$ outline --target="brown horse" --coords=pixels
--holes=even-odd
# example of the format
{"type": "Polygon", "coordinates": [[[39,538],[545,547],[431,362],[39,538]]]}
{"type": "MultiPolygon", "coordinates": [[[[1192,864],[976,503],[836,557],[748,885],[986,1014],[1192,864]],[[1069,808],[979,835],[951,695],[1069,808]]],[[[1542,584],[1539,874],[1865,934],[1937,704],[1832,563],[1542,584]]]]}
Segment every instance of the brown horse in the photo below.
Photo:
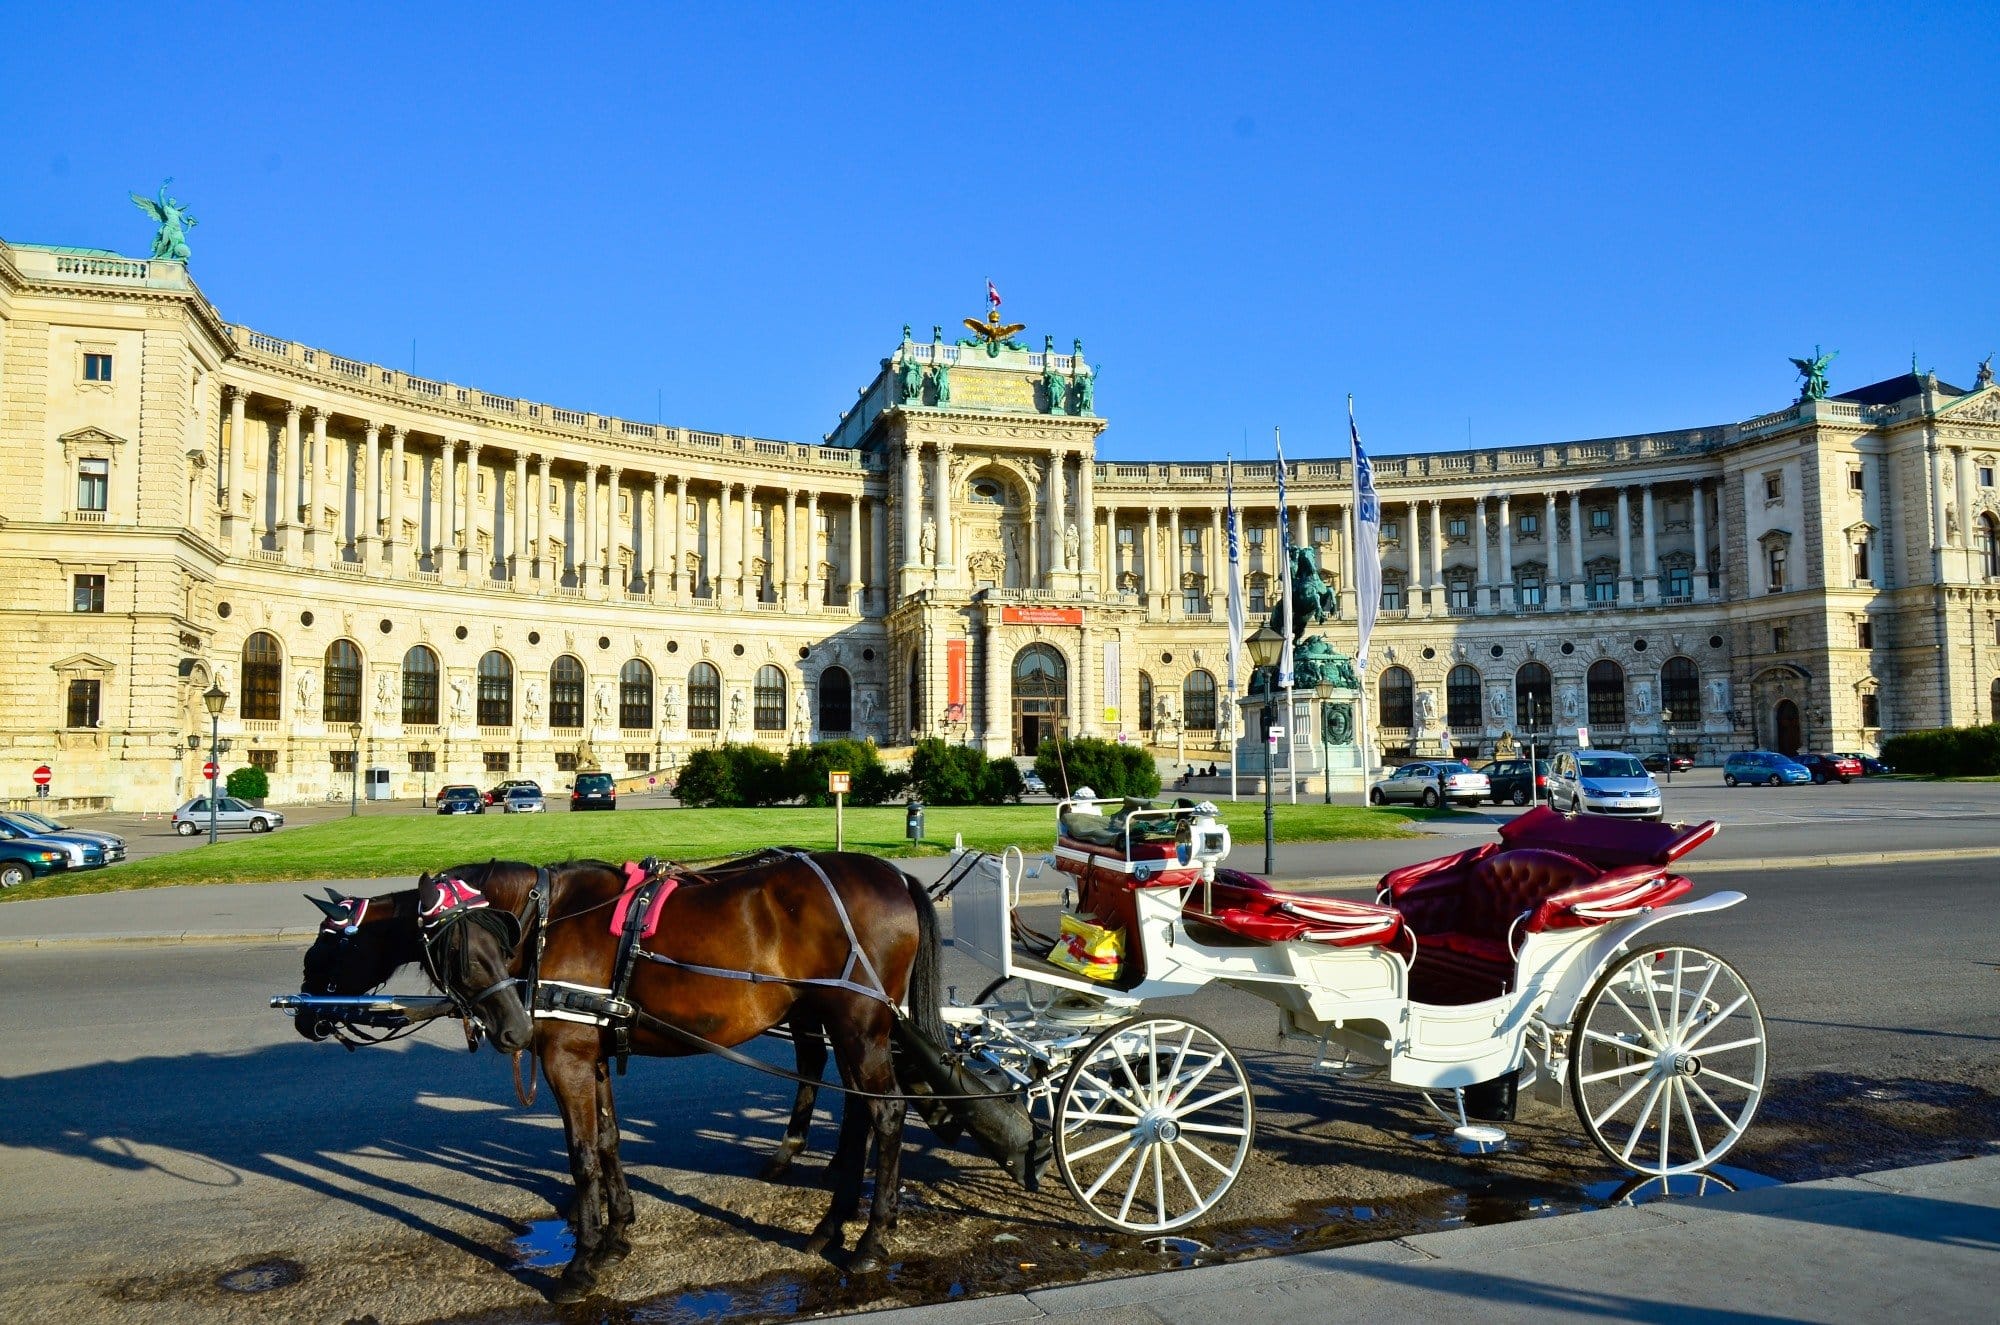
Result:
{"type": "MultiPolygon", "coordinates": [[[[943,1044],[937,917],[923,887],[883,860],[851,853],[775,854],[717,869],[661,901],[659,930],[642,948],[662,959],[636,961],[626,997],[643,1013],[629,1032],[632,1053],[673,1057],[701,1051],[683,1035],[729,1048],[789,1020],[795,1029],[803,1067],[823,1034],[852,1100],[844,1111],[832,1201],[805,1246],[817,1254],[835,1242],[859,1206],[867,1141],[876,1140],[876,1173],[869,1222],[849,1261],[851,1271],[878,1269],[896,1208],[904,1110],[890,1051],[899,1003],[909,1000],[911,1027],[934,1044],[943,1044]],[[719,972],[755,973],[755,981],[719,972]]],[[[628,881],[619,866],[590,860],[549,867],[545,928],[531,894],[539,874],[533,864],[497,862],[460,865],[421,879],[418,890],[320,905],[330,918],[305,959],[303,993],[357,995],[379,987],[399,966],[422,960],[436,983],[505,1051],[532,1045],[563,1116],[576,1195],[570,1213],[576,1250],[553,1295],[563,1302],[587,1296],[604,1266],[626,1255],[633,1205],[620,1165],[610,1066],[617,1047],[611,1029],[541,1015],[530,1021],[513,980],[527,978],[539,957],[538,980],[603,989],[613,984],[617,944],[609,918],[628,881]]],[[[804,1140],[798,1114],[810,1118],[810,1095],[803,1089],[778,1165],[804,1140]]],[[[297,1028],[310,1039],[324,1038],[334,1026],[301,1012],[297,1028]]]]}

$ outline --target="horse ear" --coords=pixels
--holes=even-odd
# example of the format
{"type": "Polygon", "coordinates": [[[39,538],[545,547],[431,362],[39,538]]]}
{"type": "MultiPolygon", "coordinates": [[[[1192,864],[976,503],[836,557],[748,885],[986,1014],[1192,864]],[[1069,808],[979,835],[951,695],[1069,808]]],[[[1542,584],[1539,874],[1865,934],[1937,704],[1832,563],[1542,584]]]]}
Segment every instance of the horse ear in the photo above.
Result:
{"type": "Polygon", "coordinates": [[[347,911],[341,904],[306,894],[305,898],[321,911],[327,919],[340,919],[345,917],[347,911]]]}
{"type": "Polygon", "coordinates": [[[348,900],[345,895],[341,893],[329,886],[324,889],[327,895],[328,899],[337,904],[343,903],[348,900]]]}

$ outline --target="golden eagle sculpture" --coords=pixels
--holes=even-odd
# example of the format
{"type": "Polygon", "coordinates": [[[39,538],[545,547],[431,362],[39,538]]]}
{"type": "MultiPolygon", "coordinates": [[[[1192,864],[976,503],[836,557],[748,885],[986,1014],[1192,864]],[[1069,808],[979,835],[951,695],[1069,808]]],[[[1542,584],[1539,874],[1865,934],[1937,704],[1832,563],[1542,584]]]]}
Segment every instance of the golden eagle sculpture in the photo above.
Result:
{"type": "Polygon", "coordinates": [[[997,307],[989,311],[985,321],[970,317],[963,319],[963,323],[974,335],[976,339],[961,343],[970,344],[984,344],[989,356],[997,356],[1001,348],[1025,349],[1012,338],[1025,329],[1025,324],[1002,324],[997,307]]]}

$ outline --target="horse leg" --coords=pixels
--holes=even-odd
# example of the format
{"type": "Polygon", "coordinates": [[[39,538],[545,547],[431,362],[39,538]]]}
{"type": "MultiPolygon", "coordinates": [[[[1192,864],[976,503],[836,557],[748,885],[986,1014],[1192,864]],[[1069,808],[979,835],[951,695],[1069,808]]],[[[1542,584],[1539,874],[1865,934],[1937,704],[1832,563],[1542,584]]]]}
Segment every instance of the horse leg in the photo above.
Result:
{"type": "Polygon", "coordinates": [[[906,1113],[905,1101],[894,1096],[897,1090],[886,1013],[878,1034],[865,1045],[861,1074],[865,1089],[892,1097],[867,1100],[867,1118],[872,1122],[875,1145],[875,1178],[869,1223],[849,1262],[850,1273],[869,1273],[881,1268],[887,1231],[895,1226],[899,1199],[902,1135],[906,1113]]]}
{"type": "Polygon", "coordinates": [[[794,1158],[806,1148],[816,1103],[817,1086],[809,1082],[817,1082],[824,1070],[827,1058],[827,1044],[818,1022],[803,1013],[791,1019],[799,1075],[810,1080],[799,1082],[789,1123],[778,1149],[762,1170],[761,1176],[765,1181],[779,1182],[786,1174],[794,1158]]]}
{"type": "Polygon", "coordinates": [[[610,1264],[623,1259],[632,1249],[627,1232],[634,1219],[634,1204],[623,1173],[619,1154],[620,1130],[607,1061],[600,1059],[595,1066],[597,1125],[597,1156],[605,1193],[606,1224],[603,1263],[610,1264]]]}
{"type": "Polygon", "coordinates": [[[586,1297],[596,1285],[606,1246],[602,1226],[603,1174],[599,1154],[599,1124],[597,1082],[598,1056],[595,1038],[570,1034],[567,1030],[552,1039],[543,1055],[543,1072],[555,1096],[563,1120],[574,1190],[569,1216],[575,1243],[573,1256],[550,1295],[555,1302],[576,1302],[586,1297]]]}
{"type": "Polygon", "coordinates": [[[898,1095],[889,1038],[889,1012],[871,1003],[862,1014],[866,1025],[850,1020],[826,1023],[843,1082],[852,1089],[889,1098],[850,1094],[843,1103],[843,1127],[833,1197],[825,1217],[807,1245],[810,1252],[822,1252],[858,1210],[870,1136],[877,1142],[876,1179],[869,1224],[848,1265],[851,1271],[864,1273],[880,1268],[885,1231],[894,1220],[900,1171],[900,1149],[905,1103],[898,1095]]]}
{"type": "MultiPolygon", "coordinates": [[[[840,1133],[829,1169],[832,1194],[828,1209],[805,1246],[809,1254],[819,1255],[840,1239],[843,1226],[858,1211],[865,1168],[868,1125],[864,1101],[850,1095],[843,1098],[840,1133]]],[[[844,1059],[840,1064],[843,1083],[852,1086],[854,1079],[844,1059]]],[[[837,1061],[843,1057],[836,1051],[837,1061]]]]}

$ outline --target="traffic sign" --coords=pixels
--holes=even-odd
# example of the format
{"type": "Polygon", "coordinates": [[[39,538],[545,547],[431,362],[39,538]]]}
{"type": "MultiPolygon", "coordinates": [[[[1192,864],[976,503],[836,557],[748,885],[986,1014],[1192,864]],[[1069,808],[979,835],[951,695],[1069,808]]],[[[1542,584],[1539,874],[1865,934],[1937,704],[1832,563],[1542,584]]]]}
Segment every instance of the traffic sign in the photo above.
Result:
{"type": "Polygon", "coordinates": [[[829,782],[828,789],[830,793],[843,794],[851,791],[851,771],[829,771],[828,776],[829,782]]]}
{"type": "Polygon", "coordinates": [[[33,781],[38,786],[48,786],[52,780],[52,772],[48,765],[41,765],[34,770],[33,781]]]}
{"type": "Polygon", "coordinates": [[[205,761],[202,769],[204,778],[208,780],[212,781],[216,778],[218,770],[216,763],[212,761],[205,761]]]}

